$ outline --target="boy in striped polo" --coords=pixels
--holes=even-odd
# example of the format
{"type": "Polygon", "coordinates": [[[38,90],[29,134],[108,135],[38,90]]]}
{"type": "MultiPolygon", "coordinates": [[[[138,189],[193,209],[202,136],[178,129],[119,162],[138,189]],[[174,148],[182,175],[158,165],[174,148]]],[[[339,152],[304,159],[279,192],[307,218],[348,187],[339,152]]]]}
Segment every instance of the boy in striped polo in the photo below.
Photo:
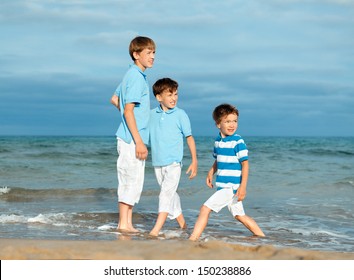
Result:
{"type": "Polygon", "coordinates": [[[195,241],[200,237],[208,222],[211,211],[218,212],[227,205],[232,215],[256,236],[265,236],[255,221],[250,217],[245,214],[242,202],[246,196],[246,190],[249,170],[248,155],[248,150],[241,136],[235,133],[237,129],[239,112],[234,106],[227,104],[221,104],[214,109],[213,118],[220,132],[215,141],[213,154],[215,161],[208,173],[206,180],[208,187],[213,188],[213,177],[216,172],[216,179],[215,183],[217,190],[204,204],[200,209],[200,213],[192,233],[189,239],[195,241]]]}

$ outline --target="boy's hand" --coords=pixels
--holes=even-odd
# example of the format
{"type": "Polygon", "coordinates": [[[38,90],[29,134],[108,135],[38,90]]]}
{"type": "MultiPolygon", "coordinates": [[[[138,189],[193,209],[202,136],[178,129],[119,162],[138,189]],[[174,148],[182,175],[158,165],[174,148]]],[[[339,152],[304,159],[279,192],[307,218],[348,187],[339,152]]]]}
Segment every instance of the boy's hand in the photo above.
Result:
{"type": "Polygon", "coordinates": [[[245,199],[246,195],[246,190],[244,189],[245,188],[239,187],[235,195],[236,196],[238,197],[238,201],[243,201],[245,199]]]}
{"type": "Polygon", "coordinates": [[[148,155],[148,151],[144,143],[140,143],[142,144],[136,144],[136,158],[140,160],[146,160],[148,155]]]}
{"type": "Polygon", "coordinates": [[[213,179],[213,172],[211,169],[208,173],[206,180],[206,183],[209,188],[213,188],[213,183],[212,185],[213,179]]]}
{"type": "Polygon", "coordinates": [[[193,161],[187,170],[186,173],[187,174],[191,173],[190,174],[189,179],[193,179],[197,174],[197,163],[193,163],[193,161]]]}
{"type": "Polygon", "coordinates": [[[111,103],[112,104],[120,110],[119,97],[117,95],[113,94],[113,96],[112,96],[110,101],[111,103]]]}

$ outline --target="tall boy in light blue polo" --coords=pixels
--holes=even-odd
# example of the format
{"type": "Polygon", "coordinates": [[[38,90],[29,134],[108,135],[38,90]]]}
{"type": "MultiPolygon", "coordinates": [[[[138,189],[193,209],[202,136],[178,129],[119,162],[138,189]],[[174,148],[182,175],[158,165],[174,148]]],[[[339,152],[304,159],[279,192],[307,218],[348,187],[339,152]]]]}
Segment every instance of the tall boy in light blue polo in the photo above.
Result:
{"type": "Polygon", "coordinates": [[[157,237],[167,218],[176,219],[181,228],[186,228],[185,222],[181,207],[180,198],[176,191],[178,187],[182,168],[183,150],[184,139],[185,137],[191,154],[192,161],[186,173],[190,173],[189,179],[194,178],[197,174],[197,160],[196,147],[191,128],[190,121],[185,111],[177,107],[178,93],[178,82],[168,78],[164,78],[157,81],[153,86],[153,92],[160,105],[151,111],[150,120],[150,139],[152,158],[152,163],[154,167],[156,178],[161,189],[159,197],[159,213],[154,227],[149,234],[157,237]]]}
{"type": "Polygon", "coordinates": [[[117,107],[121,114],[122,121],[116,133],[117,139],[117,150],[118,154],[117,165],[118,187],[119,217],[118,230],[128,232],[138,232],[133,226],[132,217],[134,205],[139,202],[143,187],[144,177],[145,163],[148,153],[147,147],[149,136],[148,126],[150,111],[149,86],[144,71],[153,66],[155,54],[155,44],[153,40],[147,37],[138,36],[131,41],[129,48],[129,52],[134,63],[129,69],[111,99],[111,103],[117,107]]]}

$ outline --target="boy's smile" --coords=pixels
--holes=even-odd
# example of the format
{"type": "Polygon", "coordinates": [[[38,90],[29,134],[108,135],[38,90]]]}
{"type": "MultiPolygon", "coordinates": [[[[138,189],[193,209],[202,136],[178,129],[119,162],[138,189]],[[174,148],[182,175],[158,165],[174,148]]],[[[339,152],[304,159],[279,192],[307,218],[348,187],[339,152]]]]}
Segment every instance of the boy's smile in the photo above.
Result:
{"type": "Polygon", "coordinates": [[[170,90],[165,90],[160,94],[156,95],[156,97],[161,106],[161,109],[162,107],[163,111],[167,111],[176,107],[178,99],[178,94],[177,90],[175,90],[172,92],[168,91],[170,90]]]}
{"type": "Polygon", "coordinates": [[[220,133],[222,137],[222,138],[233,135],[236,131],[238,127],[238,116],[235,114],[229,114],[221,119],[221,122],[216,126],[220,129],[220,133]]]}

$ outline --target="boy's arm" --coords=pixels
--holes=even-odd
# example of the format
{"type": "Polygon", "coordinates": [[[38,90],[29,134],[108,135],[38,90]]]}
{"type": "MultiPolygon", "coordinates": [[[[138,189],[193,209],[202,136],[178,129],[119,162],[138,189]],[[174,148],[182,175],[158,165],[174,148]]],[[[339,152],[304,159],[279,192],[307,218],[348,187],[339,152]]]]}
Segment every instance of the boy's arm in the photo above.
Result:
{"type": "Polygon", "coordinates": [[[212,166],[207,175],[206,182],[206,183],[209,188],[213,188],[213,183],[212,185],[213,179],[213,177],[217,170],[217,161],[215,160],[212,166]]]}
{"type": "Polygon", "coordinates": [[[192,160],[192,161],[186,173],[186,174],[190,173],[189,179],[190,179],[194,178],[197,174],[198,165],[197,158],[196,146],[195,141],[192,135],[185,138],[187,139],[187,143],[189,148],[192,160]]]}
{"type": "Polygon", "coordinates": [[[137,128],[136,121],[134,113],[134,109],[135,105],[134,103],[129,103],[125,105],[124,112],[124,116],[126,120],[126,123],[131,133],[135,143],[136,147],[136,157],[141,160],[145,160],[146,159],[148,155],[148,151],[146,147],[146,146],[142,140],[137,128]]]}
{"type": "Polygon", "coordinates": [[[243,201],[246,196],[246,189],[248,180],[249,170],[249,164],[248,160],[245,160],[241,162],[242,168],[242,174],[240,186],[237,191],[235,195],[236,196],[238,197],[238,201],[243,201]]]}
{"type": "Polygon", "coordinates": [[[112,96],[110,101],[112,105],[113,104],[116,108],[117,107],[120,112],[120,109],[119,98],[116,94],[112,94],[114,95],[112,96]]]}

